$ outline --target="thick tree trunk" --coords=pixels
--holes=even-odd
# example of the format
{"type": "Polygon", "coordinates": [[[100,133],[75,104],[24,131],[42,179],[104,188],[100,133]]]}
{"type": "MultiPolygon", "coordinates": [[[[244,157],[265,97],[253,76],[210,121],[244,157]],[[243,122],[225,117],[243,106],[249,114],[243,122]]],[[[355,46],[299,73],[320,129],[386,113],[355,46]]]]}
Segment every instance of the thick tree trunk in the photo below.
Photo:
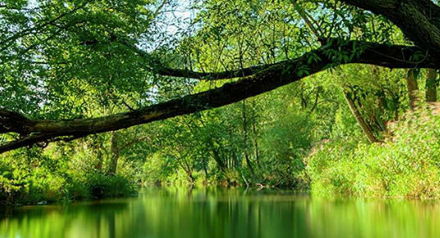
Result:
{"type": "Polygon", "coordinates": [[[355,118],[357,122],[368,139],[369,143],[375,143],[379,142],[379,141],[374,134],[371,128],[366,122],[359,111],[355,103],[352,98],[348,93],[349,92],[344,92],[344,96],[349,107],[351,112],[355,118]]]}
{"type": "Polygon", "coordinates": [[[426,92],[426,101],[429,102],[436,102],[437,100],[437,71],[433,69],[428,69],[427,72],[427,76],[425,88],[426,88],[425,94],[426,92]]]}
{"type": "MultiPolygon", "coordinates": [[[[436,55],[440,55],[440,7],[431,0],[339,0],[339,1],[371,11],[374,13],[383,15],[401,29],[404,34],[417,45],[421,47],[422,52],[429,53],[436,55]]],[[[423,61],[423,59],[408,59],[406,60],[419,61],[423,61]]]]}

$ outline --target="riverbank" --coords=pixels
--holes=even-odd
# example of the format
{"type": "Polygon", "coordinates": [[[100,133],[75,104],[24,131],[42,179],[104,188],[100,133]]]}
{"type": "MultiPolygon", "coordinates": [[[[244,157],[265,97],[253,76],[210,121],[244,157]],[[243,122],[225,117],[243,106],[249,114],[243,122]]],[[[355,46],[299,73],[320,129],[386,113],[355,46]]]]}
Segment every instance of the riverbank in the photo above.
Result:
{"type": "Polygon", "coordinates": [[[440,199],[440,131],[438,127],[440,123],[440,115],[426,110],[417,110],[406,115],[404,120],[394,124],[384,142],[371,144],[360,143],[353,138],[348,138],[344,140],[327,141],[314,150],[306,160],[307,166],[306,170],[311,180],[312,192],[316,194],[331,195],[339,195],[365,197],[392,197],[426,199],[440,199]]]}
{"type": "Polygon", "coordinates": [[[94,200],[103,198],[131,196],[137,192],[137,185],[122,176],[106,175],[101,173],[67,174],[63,175],[47,173],[43,175],[31,172],[28,174],[23,174],[24,176],[21,181],[13,180],[6,180],[3,176],[0,193],[0,205],[8,206],[13,205],[42,205],[54,203],[69,203],[73,201],[84,200],[94,200]]]}
{"type": "Polygon", "coordinates": [[[245,160],[241,165],[221,170],[214,164],[208,169],[194,169],[188,178],[188,172],[179,167],[167,167],[167,157],[152,156],[147,158],[140,170],[132,170],[136,167],[120,167],[117,175],[107,173],[104,169],[97,169],[93,154],[71,154],[59,155],[53,151],[59,147],[49,148],[43,151],[17,151],[0,157],[0,205],[62,203],[80,200],[86,200],[112,197],[129,196],[136,192],[139,185],[181,185],[291,189],[305,191],[309,190],[314,194],[328,196],[387,197],[426,199],[440,199],[440,182],[438,178],[440,171],[440,131],[437,127],[440,123],[440,116],[430,110],[421,109],[406,114],[403,120],[392,124],[380,143],[369,144],[357,137],[341,137],[337,139],[325,140],[315,144],[307,150],[303,150],[295,156],[273,159],[283,163],[269,164],[270,159],[253,166],[250,171],[245,160]],[[83,155],[91,156],[84,161],[83,155]]]}

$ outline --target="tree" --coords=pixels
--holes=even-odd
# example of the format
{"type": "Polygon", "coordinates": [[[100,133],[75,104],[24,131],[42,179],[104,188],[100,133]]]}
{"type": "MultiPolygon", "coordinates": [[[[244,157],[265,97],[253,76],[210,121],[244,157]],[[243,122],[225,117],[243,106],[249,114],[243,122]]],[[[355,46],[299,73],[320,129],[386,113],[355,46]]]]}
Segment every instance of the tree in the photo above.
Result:
{"type": "MultiPolygon", "coordinates": [[[[186,36],[180,47],[162,46],[144,34],[160,35],[160,25],[154,19],[160,18],[160,11],[170,3],[166,1],[157,3],[145,0],[128,1],[82,1],[41,1],[38,6],[31,6],[25,1],[0,1],[3,25],[0,30],[5,33],[0,40],[1,70],[6,81],[1,93],[13,95],[20,94],[20,106],[12,105],[3,97],[2,102],[4,108],[0,112],[0,133],[5,134],[7,139],[0,147],[0,153],[22,147],[62,140],[68,141],[94,134],[116,130],[226,105],[278,88],[322,71],[346,64],[368,64],[392,68],[440,68],[440,64],[436,56],[440,50],[440,8],[437,3],[430,0],[347,0],[299,1],[295,2],[306,9],[311,5],[327,9],[318,24],[327,37],[307,43],[311,36],[299,31],[297,40],[300,47],[288,49],[270,43],[267,52],[253,52],[254,54],[271,55],[276,62],[253,62],[249,60],[244,64],[248,41],[244,34],[248,34],[253,22],[276,29],[286,26],[281,18],[277,23],[277,14],[257,15],[259,6],[268,8],[271,4],[252,1],[235,1],[231,3],[238,19],[238,25],[230,26],[238,37],[231,39],[228,46],[240,56],[237,61],[229,64],[237,68],[207,72],[197,58],[192,58],[185,54],[178,55],[179,51],[184,52],[185,41],[189,42],[196,37],[203,39],[204,30],[219,32],[215,36],[222,40],[228,40],[222,33],[226,27],[205,20],[213,14],[208,10],[226,4],[218,1],[203,1],[199,3],[210,8],[201,8],[201,29],[195,29],[195,36],[186,36]],[[111,102],[120,107],[120,113],[95,116],[81,112],[81,105],[76,105],[67,113],[44,113],[45,108],[54,108],[68,99],[64,94],[74,90],[84,90],[83,94],[95,89],[103,99],[99,104],[104,108],[111,102]],[[190,84],[197,80],[233,80],[218,87],[202,92],[186,95],[162,102],[144,103],[150,99],[146,94],[154,91],[157,86],[170,84],[170,78],[183,78],[190,84]],[[403,34],[413,45],[408,44],[383,42],[390,39],[386,29],[383,37],[373,33],[374,23],[378,23],[385,29],[399,28],[403,34]],[[152,51],[139,46],[142,40],[151,40],[157,48],[152,51]],[[180,63],[168,63],[162,59],[167,56],[180,59],[180,63]],[[136,98],[138,103],[126,103],[131,92],[131,99],[136,98]],[[280,49],[286,49],[284,57],[277,53],[280,49]],[[23,104],[32,109],[23,110],[23,104]],[[84,89],[83,82],[88,83],[84,89]]],[[[268,39],[268,30],[262,32],[262,39],[268,39]]],[[[294,21],[297,28],[302,21],[294,21]]],[[[276,2],[288,7],[288,3],[276,2]]],[[[191,49],[192,44],[186,44],[187,48],[191,49]]],[[[271,36],[277,38],[275,31],[271,36]]]]}

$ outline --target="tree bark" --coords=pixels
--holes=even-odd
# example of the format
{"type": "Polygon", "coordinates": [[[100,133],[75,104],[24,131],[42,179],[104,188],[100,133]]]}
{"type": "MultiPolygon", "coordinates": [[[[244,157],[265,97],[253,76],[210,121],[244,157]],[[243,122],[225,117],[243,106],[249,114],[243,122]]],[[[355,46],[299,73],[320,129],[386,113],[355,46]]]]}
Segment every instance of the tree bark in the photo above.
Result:
{"type": "MultiPolygon", "coordinates": [[[[439,55],[440,53],[440,7],[431,0],[338,0],[341,2],[368,10],[374,13],[383,15],[401,29],[404,34],[417,45],[428,51],[432,54],[439,55]]],[[[421,59],[413,59],[417,61],[421,59]]]]}

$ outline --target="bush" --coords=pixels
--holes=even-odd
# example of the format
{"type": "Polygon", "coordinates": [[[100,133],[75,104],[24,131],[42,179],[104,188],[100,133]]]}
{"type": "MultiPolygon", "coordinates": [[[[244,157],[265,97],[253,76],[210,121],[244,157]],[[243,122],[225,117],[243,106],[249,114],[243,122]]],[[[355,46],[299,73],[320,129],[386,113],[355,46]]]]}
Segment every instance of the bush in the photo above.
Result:
{"type": "Polygon", "coordinates": [[[440,183],[439,179],[440,171],[440,131],[437,127],[440,123],[440,116],[431,114],[425,110],[420,110],[416,112],[406,115],[406,119],[396,125],[391,137],[384,143],[370,145],[350,140],[341,139],[327,142],[315,147],[315,151],[307,158],[307,172],[312,180],[312,192],[320,194],[346,194],[358,196],[377,197],[401,197],[440,198],[440,183]]]}
{"type": "Polygon", "coordinates": [[[0,156],[0,204],[31,204],[61,202],[83,199],[90,199],[132,195],[136,190],[135,181],[126,178],[121,176],[106,175],[100,171],[96,170],[86,170],[76,167],[68,159],[55,156],[50,156],[30,151],[15,151],[0,156]]]}
{"type": "Polygon", "coordinates": [[[313,140],[312,135],[314,122],[312,118],[305,113],[287,112],[283,116],[266,128],[259,143],[261,147],[261,159],[259,167],[257,171],[263,178],[261,182],[273,186],[295,188],[304,187],[304,179],[299,177],[304,169],[304,164],[302,159],[310,148],[313,140]]]}
{"type": "Polygon", "coordinates": [[[98,172],[96,173],[87,174],[85,183],[88,188],[88,191],[91,197],[95,199],[97,198],[110,197],[117,197],[130,195],[136,192],[135,186],[127,179],[123,177],[119,176],[112,176],[106,175],[98,172]]]}

